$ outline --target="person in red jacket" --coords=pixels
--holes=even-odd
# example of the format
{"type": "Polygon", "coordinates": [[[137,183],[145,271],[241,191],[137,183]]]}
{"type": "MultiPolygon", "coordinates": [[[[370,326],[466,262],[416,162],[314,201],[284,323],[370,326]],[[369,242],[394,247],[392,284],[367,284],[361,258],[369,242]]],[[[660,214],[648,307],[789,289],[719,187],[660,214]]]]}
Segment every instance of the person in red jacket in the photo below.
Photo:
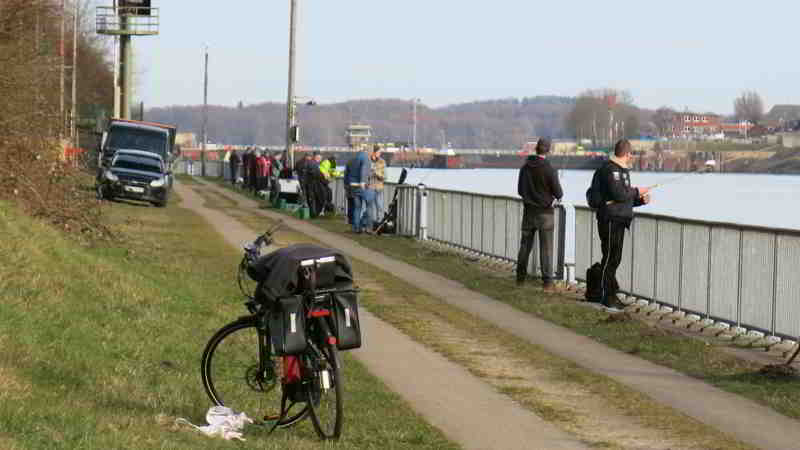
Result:
{"type": "Polygon", "coordinates": [[[266,159],[260,151],[256,149],[256,182],[253,191],[257,192],[263,189],[266,174],[267,170],[266,165],[266,159]]]}

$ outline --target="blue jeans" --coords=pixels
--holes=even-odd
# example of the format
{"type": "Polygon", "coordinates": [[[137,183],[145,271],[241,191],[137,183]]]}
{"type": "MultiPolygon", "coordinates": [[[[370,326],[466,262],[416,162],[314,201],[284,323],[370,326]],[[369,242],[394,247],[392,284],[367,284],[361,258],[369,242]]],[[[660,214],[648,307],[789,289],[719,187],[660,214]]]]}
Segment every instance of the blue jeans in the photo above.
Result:
{"type": "Polygon", "coordinates": [[[353,231],[357,233],[362,231],[362,217],[365,207],[365,195],[366,191],[358,187],[353,187],[351,191],[353,205],[353,216],[352,225],[353,231]]]}
{"type": "Polygon", "coordinates": [[[373,190],[375,194],[373,220],[378,222],[383,219],[384,211],[384,194],[383,189],[373,190]]]}
{"type": "MultiPolygon", "coordinates": [[[[362,220],[362,228],[366,230],[372,231],[375,222],[374,211],[376,208],[375,201],[376,203],[376,191],[372,189],[368,189],[364,191],[364,199],[366,210],[362,220]]],[[[356,219],[357,221],[360,215],[356,214],[356,219]]]]}

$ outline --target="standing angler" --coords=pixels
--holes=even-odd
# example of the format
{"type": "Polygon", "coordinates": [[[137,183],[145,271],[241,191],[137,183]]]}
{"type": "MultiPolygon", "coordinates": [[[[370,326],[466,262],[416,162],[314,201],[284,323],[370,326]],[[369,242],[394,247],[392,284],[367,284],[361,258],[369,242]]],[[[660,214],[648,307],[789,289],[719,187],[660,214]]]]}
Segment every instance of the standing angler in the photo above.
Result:
{"type": "Polygon", "coordinates": [[[529,257],[536,232],[539,231],[540,257],[541,272],[544,290],[555,291],[552,279],[553,246],[554,234],[554,204],[564,196],[556,171],[546,159],[552,143],[546,138],[540,138],[536,146],[536,155],[529,156],[524,164],[520,169],[518,179],[518,193],[523,200],[524,206],[521,230],[521,241],[517,262],[516,279],[517,285],[522,285],[527,277],[527,269],[529,257]]]}
{"type": "Polygon", "coordinates": [[[633,218],[633,208],[649,203],[649,188],[631,186],[629,168],[632,158],[630,141],[623,139],[615,144],[614,153],[604,165],[598,168],[593,178],[593,189],[597,189],[602,202],[596,214],[602,254],[601,301],[605,307],[615,310],[625,307],[616,296],[619,286],[616,277],[616,272],[621,262],[625,230],[629,228],[633,218]]]}

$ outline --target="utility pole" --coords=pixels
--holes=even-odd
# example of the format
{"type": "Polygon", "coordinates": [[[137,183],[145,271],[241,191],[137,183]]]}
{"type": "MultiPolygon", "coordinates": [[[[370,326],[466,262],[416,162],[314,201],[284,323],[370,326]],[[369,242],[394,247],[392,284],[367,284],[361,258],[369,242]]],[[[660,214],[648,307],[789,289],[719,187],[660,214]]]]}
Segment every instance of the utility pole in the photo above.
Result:
{"type": "Polygon", "coordinates": [[[65,73],[65,44],[64,40],[65,32],[65,8],[66,10],[65,0],[61,0],[61,13],[60,36],[59,56],[60,58],[60,83],[59,87],[60,109],[60,115],[59,136],[63,137],[65,113],[64,95],[65,73]]]}
{"type": "Polygon", "coordinates": [[[419,100],[417,97],[412,100],[413,104],[413,129],[412,136],[413,148],[416,153],[417,149],[417,104],[419,100]]]}
{"type": "Polygon", "coordinates": [[[154,7],[142,6],[140,0],[115,0],[112,6],[97,6],[96,18],[98,34],[111,35],[118,38],[119,46],[119,51],[115,53],[115,78],[114,82],[115,98],[115,117],[126,119],[131,119],[131,109],[133,65],[132,36],[150,36],[159,34],[159,9],[154,7]]]}
{"type": "Polygon", "coordinates": [[[204,95],[203,118],[202,136],[201,167],[201,176],[205,177],[206,173],[206,165],[205,167],[206,157],[207,131],[207,124],[208,120],[207,107],[208,79],[208,48],[206,45],[205,50],[205,60],[204,83],[204,95]]]}
{"type": "Polygon", "coordinates": [[[75,1],[74,7],[73,30],[73,52],[72,75],[72,102],[70,128],[70,134],[73,141],[73,146],[78,148],[77,122],[77,55],[78,47],[77,43],[78,37],[78,20],[79,2],[75,1]]]}
{"type": "Polygon", "coordinates": [[[129,18],[127,12],[121,12],[119,17],[121,29],[124,31],[119,37],[120,41],[120,83],[121,87],[120,104],[120,116],[124,119],[130,119],[131,82],[132,72],[131,63],[132,59],[131,44],[131,35],[127,34],[129,18]]]}
{"type": "Polygon", "coordinates": [[[286,150],[289,167],[294,167],[293,129],[295,126],[295,110],[294,89],[295,67],[295,48],[296,24],[297,4],[296,0],[290,0],[290,25],[289,48],[288,90],[287,103],[287,118],[286,141],[286,150]]]}

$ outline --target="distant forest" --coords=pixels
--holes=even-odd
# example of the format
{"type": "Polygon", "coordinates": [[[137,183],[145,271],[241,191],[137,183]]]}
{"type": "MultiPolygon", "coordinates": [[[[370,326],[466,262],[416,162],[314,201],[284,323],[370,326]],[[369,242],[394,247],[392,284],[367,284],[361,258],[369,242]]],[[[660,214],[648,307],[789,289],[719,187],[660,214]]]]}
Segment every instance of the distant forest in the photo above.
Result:
{"type": "MultiPolygon", "coordinates": [[[[577,103],[574,97],[539,96],[481,101],[430,108],[422,104],[417,104],[417,144],[421,147],[439,148],[445,142],[456,148],[519,148],[526,142],[538,136],[557,138],[574,137],[574,133],[568,130],[568,116],[577,103]]],[[[353,123],[365,123],[372,126],[374,138],[376,142],[412,143],[412,101],[396,99],[350,100],[342,103],[311,105],[299,104],[297,108],[297,120],[301,127],[301,141],[303,145],[320,146],[344,146],[346,126],[353,123]]],[[[247,105],[241,103],[235,107],[208,105],[208,137],[211,142],[240,145],[280,145],[285,143],[286,108],[284,103],[266,103],[247,105]]],[[[203,106],[171,106],[145,110],[145,120],[176,124],[180,131],[194,132],[200,137],[203,118],[203,106]]]]}

